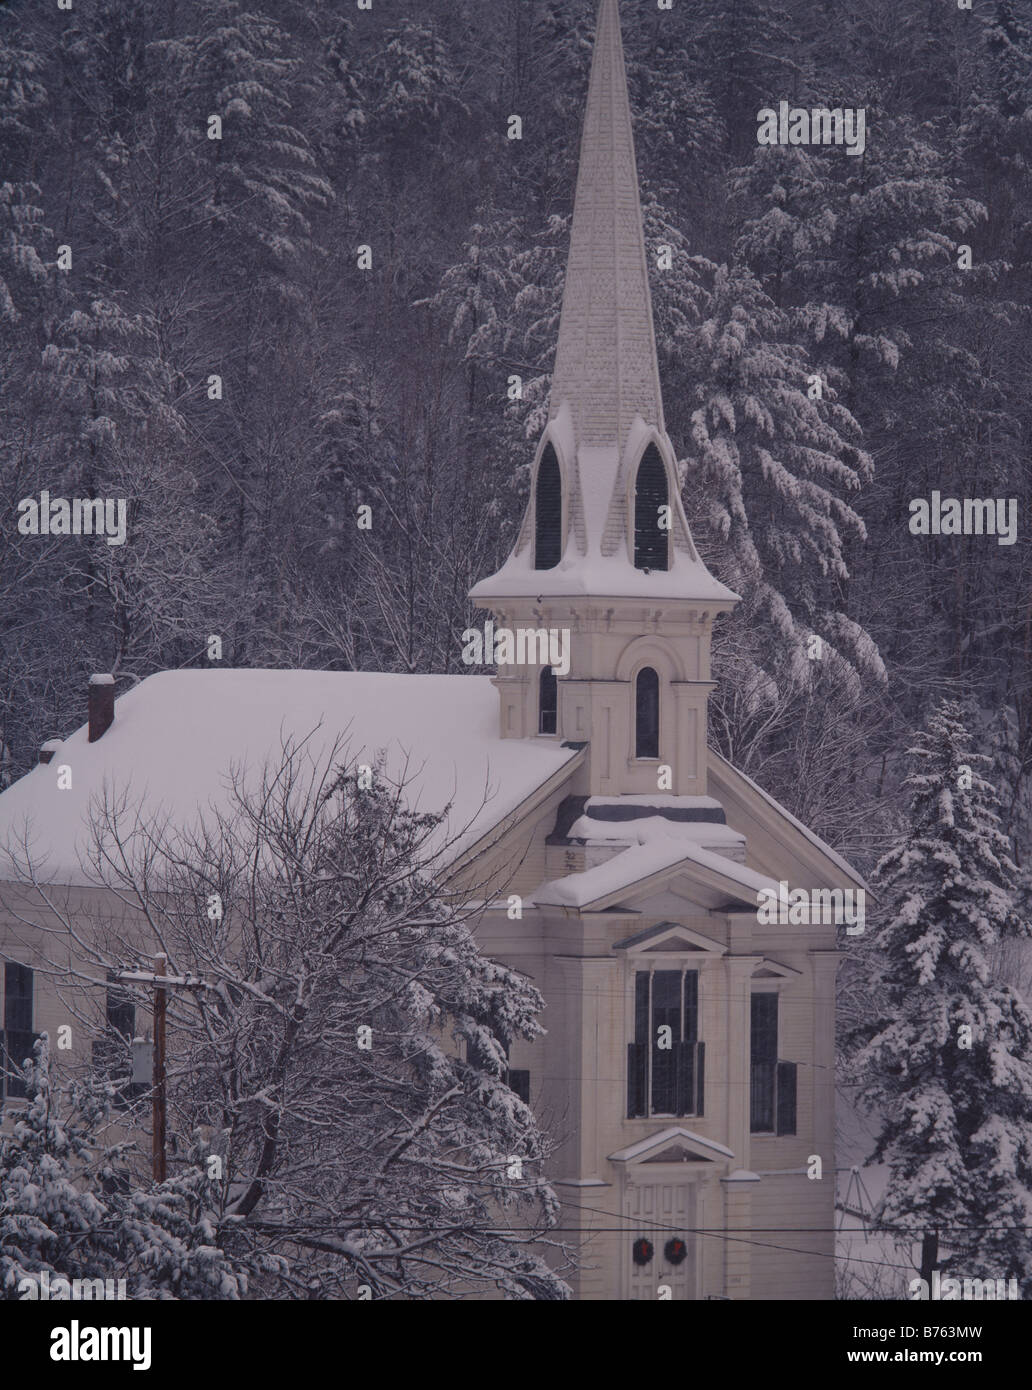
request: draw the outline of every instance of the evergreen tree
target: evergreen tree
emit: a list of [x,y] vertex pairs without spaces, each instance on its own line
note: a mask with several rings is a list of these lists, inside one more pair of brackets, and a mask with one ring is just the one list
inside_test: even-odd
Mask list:
[[129,1170],[131,1143],[112,1141],[108,1127],[111,1096],[95,1084],[71,1082],[62,1088],[52,1080],[47,1037],[43,1034],[24,1070],[29,1102],[15,1120],[11,1135],[0,1136],[0,1299],[17,1300],[32,1294],[21,1285],[47,1272],[51,1279],[125,1280],[127,1299],[239,1299],[248,1289],[248,1269],[262,1268],[260,1263],[234,1260],[223,1251],[207,1200],[211,1190],[199,1157],[161,1185],[118,1190]]
[[998,822],[996,793],[979,771],[990,760],[974,751],[960,705],[944,700],[932,713],[910,752],[910,812],[904,836],[878,865],[876,881],[886,901],[886,921],[876,940],[883,960],[869,997],[874,1012],[862,1028],[863,1044],[855,1060],[863,1101],[881,1117],[874,1159],[889,1165],[890,1178],[877,1215],[898,1232],[939,1233],[944,1271],[955,1276],[1030,1279],[1032,1269],[1032,1015],[1016,992],[993,978],[993,957],[1001,943],[1030,933],[1014,910],[1014,866]]

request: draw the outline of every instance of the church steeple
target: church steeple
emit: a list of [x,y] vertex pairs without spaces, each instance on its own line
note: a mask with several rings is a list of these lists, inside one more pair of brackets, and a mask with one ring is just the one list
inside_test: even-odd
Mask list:
[[554,419],[564,401],[569,403],[578,446],[623,446],[635,415],[662,433],[664,425],[633,134],[617,0],[602,0],[583,130],[570,247],[550,404],[550,419]]
[[710,575],[696,553],[680,498],[676,457],[665,430],[618,0],[601,0],[582,139],[568,262],[547,425],[534,461],[532,495],[516,547],[501,571],[474,587],[471,596],[477,603],[532,594],[688,598],[733,603],[736,597]]
[[738,598],[710,574],[695,549],[681,501],[677,459],[665,430],[618,0],[601,0],[580,156],[569,254],[548,420],[534,460],[528,508],[516,545],[501,570],[472,589],[472,602],[494,613],[498,628],[569,632],[570,665],[556,673],[535,665],[498,665],[502,737],[556,737],[590,744],[584,787],[592,794],[664,792],[701,795],[706,785],[706,710],[712,621]]

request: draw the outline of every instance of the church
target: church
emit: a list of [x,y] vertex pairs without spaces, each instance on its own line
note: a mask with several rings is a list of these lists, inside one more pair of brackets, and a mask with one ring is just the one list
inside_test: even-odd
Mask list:
[[[699,559],[680,500],[675,452],[665,429],[618,0],[600,0],[548,421],[534,456],[528,509],[511,556],[470,595],[494,633],[534,633],[535,640],[496,646],[497,676],[201,670],[157,673],[116,698],[111,678],[92,679],[87,726],[43,749],[39,765],[0,796],[0,844],[33,827],[33,850],[73,910],[103,893],[84,868],[83,847],[90,802],[127,772],[174,823],[218,799],[228,766],[269,756],[287,731],[341,734],[412,772],[408,790],[425,811],[451,805],[455,881],[481,885],[480,950],[528,974],[546,1000],[543,1039],[513,1046],[511,1083],[560,1140],[549,1175],[563,1203],[562,1231],[580,1249],[573,1296],[582,1300],[829,1299],[834,1296],[834,985],[837,959],[836,921],[761,921],[758,904],[791,888],[829,895],[863,888],[855,871],[764,791],[707,746],[712,625],[738,602]],[[25,909],[17,926],[0,912],[1,1024],[9,1041],[57,1025],[61,1016],[24,936]]]

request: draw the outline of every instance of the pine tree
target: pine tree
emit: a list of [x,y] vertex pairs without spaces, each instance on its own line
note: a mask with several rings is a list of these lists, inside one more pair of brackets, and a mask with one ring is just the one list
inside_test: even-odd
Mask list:
[[878,865],[876,881],[886,901],[886,922],[875,941],[884,959],[869,997],[873,1006],[855,1062],[864,1103],[879,1114],[881,1126],[872,1160],[889,1164],[890,1176],[877,1216],[900,1233],[939,1234],[944,1270],[956,1277],[1031,1278],[1032,1263],[1032,1015],[1018,994],[994,978],[993,957],[1001,943],[1029,934],[1028,924],[1016,915],[1013,900],[1015,869],[998,822],[996,793],[979,771],[990,759],[974,751],[961,705],[945,700],[932,713],[910,752],[910,809],[905,835]]
[[45,1270],[52,1280],[125,1280],[127,1299],[237,1299],[247,1292],[249,1263],[232,1259],[222,1250],[206,1199],[210,1189],[200,1161],[191,1162],[160,1186],[120,1189],[130,1168],[132,1144],[109,1138],[110,1088],[73,1081],[61,1086],[52,1077],[47,1036],[43,1034],[24,1070],[29,1102],[15,1119],[12,1134],[0,1138],[0,1299],[15,1300],[33,1296],[23,1281],[37,1281]]

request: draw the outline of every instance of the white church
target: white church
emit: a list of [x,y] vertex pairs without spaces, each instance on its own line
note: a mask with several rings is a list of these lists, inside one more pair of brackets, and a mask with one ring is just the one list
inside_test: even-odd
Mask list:
[[[71,906],[89,912],[106,890],[90,880],[83,854],[91,803],[131,770],[134,787],[177,824],[224,797],[228,767],[264,762],[289,734],[347,735],[351,749],[385,750],[388,767],[408,768],[410,794],[424,811],[451,806],[455,879],[491,885],[478,930],[481,951],[526,973],[545,996],[544,1039],[512,1048],[512,1082],[540,1116],[560,1116],[561,1142],[549,1174],[564,1204],[562,1227],[581,1252],[574,1296],[584,1300],[827,1299],[834,1297],[834,982],[838,957],[835,925],[761,922],[757,903],[787,883],[791,889],[858,891],[857,873],[767,794],[707,746],[711,628],[738,600],[698,558],[679,496],[675,454],[665,428],[617,0],[601,0],[549,414],[535,457],[528,510],[512,555],[470,595],[496,629],[569,634],[560,675],[541,660],[499,665],[496,677],[194,670],[156,674],[114,700],[114,686],[96,678],[90,690],[90,723],[42,752],[40,764],[0,796],[0,846],[32,827],[32,852]],[[24,919],[43,909],[22,902],[17,921],[0,910],[0,1024],[12,1055],[31,1033],[56,1027],[61,1015],[36,966]],[[57,766],[73,769],[71,789],[58,789]]]

